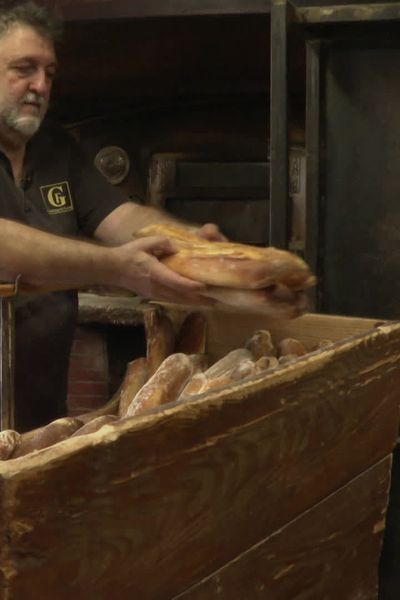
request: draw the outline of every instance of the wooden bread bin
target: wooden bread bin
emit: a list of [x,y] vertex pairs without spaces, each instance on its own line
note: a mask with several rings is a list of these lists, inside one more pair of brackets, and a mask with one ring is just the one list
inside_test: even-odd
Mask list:
[[[43,600],[173,600],[219,600],[370,599],[377,599],[377,570],[387,505],[392,452],[398,432],[400,393],[400,322],[376,326],[373,320],[310,315],[282,324],[272,323],[258,316],[225,312],[208,312],[208,353],[214,359],[239,346],[255,329],[268,328],[276,341],[289,336],[300,339],[309,349],[322,338],[334,339],[335,344],[300,358],[297,362],[206,395],[193,403],[167,406],[148,415],[104,426],[100,431],[70,439],[30,455],[0,463],[0,599],[39,598]],[[182,315],[174,313],[177,322]]]

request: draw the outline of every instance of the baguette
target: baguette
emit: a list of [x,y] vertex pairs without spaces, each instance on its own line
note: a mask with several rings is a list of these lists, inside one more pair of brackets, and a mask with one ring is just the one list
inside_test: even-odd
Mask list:
[[102,427],[107,424],[113,422],[117,420],[117,416],[113,415],[102,415],[88,422],[74,432],[70,437],[75,437],[87,434],[96,432]]
[[185,318],[181,326],[177,337],[174,351],[175,353],[196,354],[205,354],[206,348],[206,333],[207,325],[205,317],[201,312],[190,312]]
[[245,345],[246,348],[249,349],[255,361],[262,357],[273,356],[276,354],[276,351],[273,344],[271,335],[269,331],[265,330],[257,330],[247,341]]
[[198,373],[192,377],[182,391],[178,398],[178,402],[183,403],[191,401],[198,395],[203,394],[212,390],[216,390],[225,387],[233,382],[229,373],[225,373],[214,378],[207,378],[204,373]]
[[191,232],[187,228],[164,224],[155,224],[146,227],[137,232],[138,236],[164,235],[172,240],[176,252],[161,258],[162,262],[171,269],[184,276],[212,286],[242,289],[260,289],[275,285],[282,284],[292,290],[303,290],[315,284],[315,279],[304,261],[297,256],[286,251],[270,247],[258,247],[235,243],[214,241],[210,242]]
[[252,359],[251,353],[248,349],[244,348],[238,348],[230,352],[223,357],[206,370],[204,374],[209,379],[214,379],[228,374],[244,360]]
[[11,457],[16,458],[23,456],[33,451],[43,449],[68,438],[83,424],[79,419],[68,417],[64,417],[56,420],[43,427],[21,434],[19,445],[16,448]]
[[133,399],[149,378],[146,358],[141,357],[128,363],[127,369],[122,383],[119,389],[119,404],[118,413],[120,417],[125,416],[130,405]]
[[162,307],[148,309],[144,311],[144,324],[146,339],[146,350],[148,374],[152,376],[156,371],[164,360],[174,351],[175,337],[173,326],[171,321]]
[[200,372],[191,377],[187,382],[178,398],[178,402],[186,402],[191,400],[193,396],[224,387],[241,380],[251,375],[256,373],[255,363],[252,358],[251,354],[248,349],[240,348],[230,352],[204,372]]
[[271,369],[276,368],[279,364],[279,363],[278,359],[274,356],[261,356],[255,363],[256,371],[257,373],[262,371]]
[[311,348],[311,352],[325,348],[333,344],[333,341],[329,339],[321,339],[316,345]]
[[17,432],[13,430],[4,430],[0,432],[0,460],[6,460],[11,457],[11,456],[18,446],[20,442],[21,435]]
[[296,361],[299,357],[298,355],[294,354],[287,354],[279,357],[278,361],[279,365],[284,365],[292,363]]
[[303,344],[299,340],[292,338],[285,338],[279,342],[277,348],[278,356],[281,357],[287,355],[291,355],[302,356],[307,354],[307,350]]
[[135,416],[157,407],[163,404],[174,402],[177,398],[188,380],[198,370],[198,361],[190,356],[182,353],[176,353],[167,357],[153,375],[138,392],[133,399],[126,413],[127,417]]
[[256,373],[256,367],[255,363],[253,359],[245,359],[235,367],[232,370],[229,375],[230,382],[236,382],[244,379]]
[[196,374],[188,380],[186,384],[182,390],[180,395],[178,399],[179,402],[184,402],[188,400],[191,396],[203,393],[203,391],[207,389],[207,385],[209,381],[203,372]]

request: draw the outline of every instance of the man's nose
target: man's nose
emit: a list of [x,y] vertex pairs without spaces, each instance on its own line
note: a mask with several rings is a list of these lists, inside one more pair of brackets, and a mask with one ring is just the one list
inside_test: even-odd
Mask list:
[[47,75],[44,69],[38,69],[35,73],[31,78],[29,87],[30,91],[36,92],[38,95],[45,96],[49,94],[51,87],[51,81]]

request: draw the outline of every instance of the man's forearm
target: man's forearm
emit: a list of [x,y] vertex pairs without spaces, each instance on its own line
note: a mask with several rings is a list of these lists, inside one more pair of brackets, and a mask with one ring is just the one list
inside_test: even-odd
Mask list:
[[35,285],[58,284],[75,287],[97,284],[111,279],[115,265],[113,265],[113,255],[102,246],[88,242],[56,236],[9,220],[0,219],[0,277],[2,281],[14,281],[18,275],[22,281]]
[[204,284],[185,278],[171,270],[158,259],[163,255],[173,252],[173,245],[163,236],[154,236],[132,239],[127,243],[104,245],[49,234],[12,221],[0,219],[0,281],[13,282],[19,275],[22,283],[29,284],[45,291],[79,288],[99,284],[128,289],[143,297],[170,302],[178,302],[188,305],[203,304],[208,301],[203,297]]
[[107,216],[99,226],[95,232],[95,237],[103,243],[116,245],[125,243],[133,239],[135,232],[142,228],[155,223],[170,223],[183,224],[183,222],[163,211],[151,207],[140,205],[132,202],[128,202],[120,206]]

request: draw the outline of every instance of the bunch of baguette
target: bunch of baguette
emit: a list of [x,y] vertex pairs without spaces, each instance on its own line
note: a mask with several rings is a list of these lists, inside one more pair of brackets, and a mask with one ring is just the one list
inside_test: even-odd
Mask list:
[[175,252],[160,258],[163,263],[178,274],[206,284],[207,288],[203,295],[212,298],[225,305],[270,315],[276,318],[294,318],[304,313],[307,309],[307,301],[304,291],[315,285],[315,279],[306,263],[299,257],[289,252],[271,247],[258,247],[244,244],[204,240],[186,228],[167,224],[158,224],[143,228],[135,235],[142,237],[159,235],[166,236],[172,242]]
[[[269,331],[261,329],[257,331],[239,348],[233,350],[209,366],[206,353],[206,319],[201,312],[188,313],[177,334],[169,317],[162,307],[146,309],[144,316],[146,339],[146,357],[139,357],[128,364],[124,378],[118,390],[105,406],[75,418],[67,417],[54,421],[43,427],[23,434],[10,430],[0,432],[0,460],[22,457],[32,452],[46,448],[66,439],[95,432],[107,425],[142,415],[171,403],[184,403],[194,401],[202,395],[248,379],[255,375],[283,367],[309,352],[299,340],[287,338],[274,345]],[[313,351],[331,344],[331,340],[321,340],[318,345],[309,350]]]

